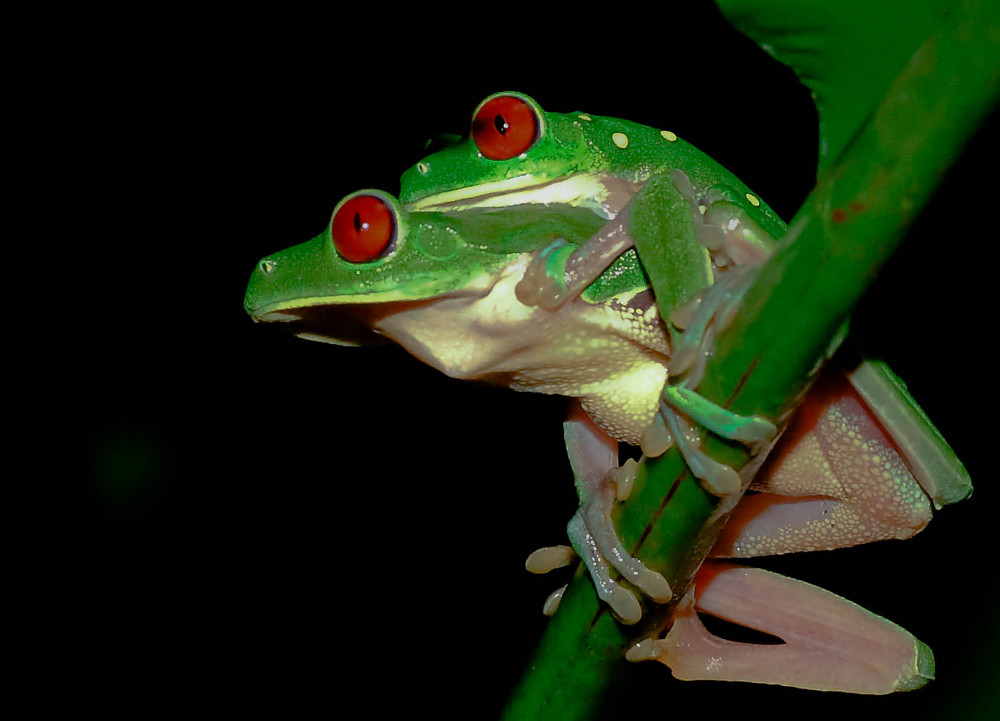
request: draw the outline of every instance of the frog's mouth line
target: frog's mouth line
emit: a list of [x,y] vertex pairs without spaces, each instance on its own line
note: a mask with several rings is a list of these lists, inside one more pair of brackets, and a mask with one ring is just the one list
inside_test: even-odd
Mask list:
[[597,176],[582,174],[550,180],[540,181],[533,175],[527,174],[504,180],[460,188],[427,196],[407,204],[407,209],[411,211],[436,210],[461,210],[479,208],[499,208],[536,203],[545,204],[562,204],[588,207],[600,211],[604,210],[603,201],[608,192],[601,178]]
[[[255,322],[280,324],[281,329],[301,338],[338,345],[354,346],[386,344],[389,340],[372,330],[372,325],[386,315],[403,309],[397,306],[410,306],[412,302],[391,302],[374,304],[338,304],[306,306],[256,313],[252,317]],[[336,329],[335,335],[330,333],[330,329]]]
[[[280,325],[282,330],[304,339],[336,345],[356,347],[361,346],[383,345],[391,343],[390,339],[373,329],[381,320],[401,312],[417,309],[435,303],[447,295],[424,300],[407,300],[366,303],[336,303],[304,304],[296,307],[284,302],[280,307],[271,309],[261,308],[251,312],[252,321],[268,324]],[[335,334],[330,333],[335,328]]]

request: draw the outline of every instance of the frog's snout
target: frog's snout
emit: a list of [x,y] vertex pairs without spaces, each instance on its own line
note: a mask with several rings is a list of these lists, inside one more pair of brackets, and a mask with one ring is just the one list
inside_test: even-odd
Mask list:
[[244,309],[252,318],[256,322],[268,320],[261,311],[271,293],[272,280],[279,267],[279,261],[272,257],[267,257],[258,262],[249,280],[244,300]]

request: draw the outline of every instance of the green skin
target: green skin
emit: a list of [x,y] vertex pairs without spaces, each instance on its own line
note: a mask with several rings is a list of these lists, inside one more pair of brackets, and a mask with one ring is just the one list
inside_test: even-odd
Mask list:
[[[521,98],[532,106],[541,120],[541,134],[529,151],[509,160],[491,160],[483,156],[471,140],[462,141],[425,158],[402,174],[400,201],[410,209],[418,210],[449,204],[453,207],[510,205],[523,199],[487,201],[486,193],[513,192],[519,187],[529,190],[553,181],[576,177],[598,179],[613,176],[641,183],[676,169],[682,170],[697,188],[723,187],[733,192],[746,213],[772,235],[781,236],[786,225],[763,203],[751,204],[744,196],[752,191],[729,171],[698,149],[667,131],[655,129],[629,121],[580,113],[563,114],[543,111],[530,97],[517,93],[503,93]],[[607,217],[606,199],[598,194],[585,194],[586,186],[580,185],[581,192],[564,202],[592,208]],[[627,139],[627,146],[620,147],[620,133]]]
[[356,194],[377,194],[396,210],[397,234],[394,253],[367,263],[352,263],[341,258],[333,246],[329,225],[318,237],[262,259],[252,278],[245,299],[245,308],[256,320],[269,313],[323,306],[351,305],[423,300],[467,292],[481,292],[483,278],[490,279],[517,254],[534,252],[545,244],[538,238],[564,236],[581,243],[604,223],[588,211],[569,208],[563,212],[521,211],[489,216],[477,215],[450,217],[439,211],[409,212],[388,194],[370,190],[348,195],[337,207]]
[[[730,201],[769,237],[780,237],[786,225],[763,202],[749,203],[750,190],[719,164],[683,140],[636,123],[578,113],[545,113],[528,96],[519,96],[534,105],[544,127],[536,144],[526,153],[507,161],[486,160],[469,140],[429,156],[403,174],[399,201],[373,190],[398,212],[400,232],[394,253],[369,263],[350,263],[339,258],[331,243],[329,227],[317,238],[262,260],[246,294],[245,307],[256,319],[275,311],[326,306],[423,300],[481,289],[483,278],[493,276],[517,254],[541,252],[556,237],[579,247],[635,196],[605,187],[606,181],[620,179],[639,186],[675,170],[682,170],[700,194]],[[588,300],[599,301],[647,285],[643,275],[663,252],[663,240],[653,237],[657,252],[639,262],[631,251],[617,258],[583,293]],[[705,253],[671,277],[672,284],[697,288],[707,285]],[[558,206],[544,205],[557,182],[564,180]],[[635,223],[655,220],[655,211],[629,213]],[[615,144],[616,133],[629,138],[625,149]],[[262,272],[275,266],[280,272]]]
[[[677,206],[683,216],[687,211],[667,179],[678,170],[691,182],[700,203],[712,206],[727,219],[739,219],[755,244],[768,247],[785,232],[785,223],[742,182],[717,162],[673,133],[624,120],[579,113],[546,113],[532,98],[518,93],[499,93],[520,98],[533,108],[541,126],[536,142],[524,153],[508,160],[493,160],[484,156],[470,138],[427,157],[402,174],[400,200],[409,210],[443,210],[452,214],[472,209],[521,207],[552,203],[589,209],[603,218],[612,219],[634,200],[628,211],[631,222],[647,228],[630,228],[645,270],[652,278],[659,308],[665,317],[688,301],[696,292],[711,283],[705,249],[697,245],[691,225],[665,229],[664,213]],[[641,203],[643,194],[655,196],[654,203]],[[615,276],[617,268],[605,276]]]

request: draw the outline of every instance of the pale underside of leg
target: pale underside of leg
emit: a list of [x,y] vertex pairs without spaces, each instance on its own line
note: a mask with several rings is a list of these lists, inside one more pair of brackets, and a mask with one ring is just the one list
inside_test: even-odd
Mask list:
[[[831,690],[865,694],[883,694],[920,687],[933,678],[933,657],[929,649],[904,629],[848,601],[815,586],[760,569],[746,568],[710,561],[699,573],[695,604],[688,597],[677,611],[673,626],[664,640],[645,640],[629,651],[629,660],[657,660],[669,666],[676,677],[683,680],[720,680],[784,685],[817,690]],[[695,610],[778,637],[784,643],[770,644],[743,643],[709,634]]]
[[743,498],[724,529],[713,552],[713,556],[748,557],[845,547],[879,540],[908,538],[924,528],[931,518],[931,503],[890,439],[855,395],[844,392],[845,385],[833,378],[830,387],[819,388],[804,404],[751,486],[752,491]]

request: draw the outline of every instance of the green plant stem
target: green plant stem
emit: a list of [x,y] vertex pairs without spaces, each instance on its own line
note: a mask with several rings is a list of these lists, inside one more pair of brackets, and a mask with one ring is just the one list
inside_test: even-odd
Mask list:
[[[890,88],[879,107],[823,177],[795,219],[776,253],[760,270],[736,319],[722,335],[698,392],[742,414],[758,413],[778,420],[787,417],[846,322],[852,309],[886,262],[960,150],[996,102],[998,29],[993,3],[966,3],[945,29],[928,39]],[[504,719],[592,719],[627,668],[623,653],[636,639],[659,632],[669,620],[670,607],[647,613],[643,623],[635,627],[620,626],[597,600],[586,574],[578,571],[505,710]],[[678,601],[714,541],[732,502],[723,507],[691,478],[679,456],[673,451],[643,465],[632,498],[622,507],[617,527],[625,544],[667,577]],[[739,468],[749,459],[742,449],[711,438],[704,446],[717,459]]]

